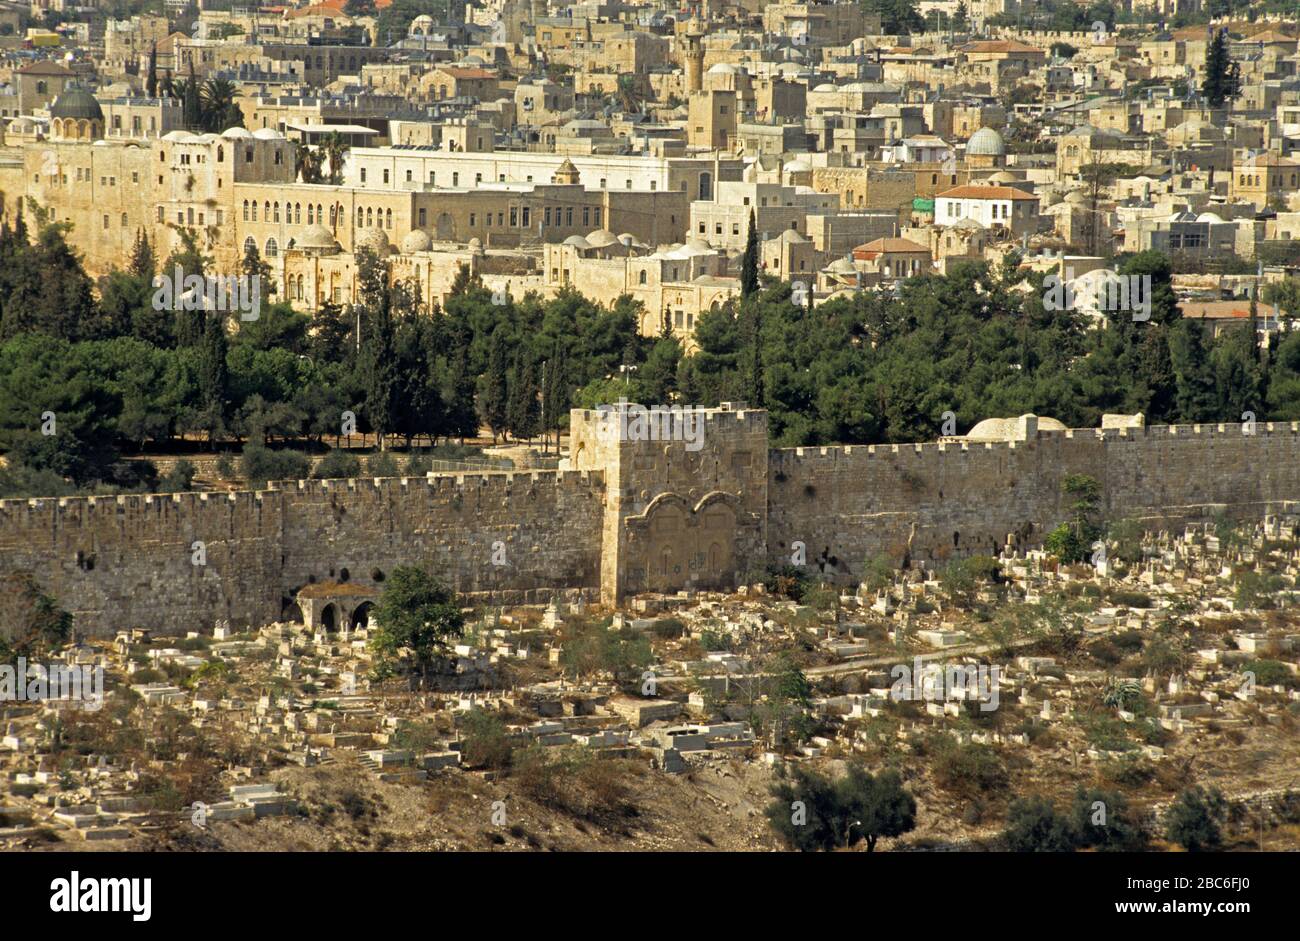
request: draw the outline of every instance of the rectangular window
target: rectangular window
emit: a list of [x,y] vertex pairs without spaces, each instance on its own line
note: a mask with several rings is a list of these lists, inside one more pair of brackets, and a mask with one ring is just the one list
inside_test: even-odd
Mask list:
[[543,223],[543,227],[549,227],[551,224],[551,210],[548,206],[544,208]]
[[363,166],[360,170],[360,174],[359,178],[361,183],[365,183],[367,178],[367,170]]

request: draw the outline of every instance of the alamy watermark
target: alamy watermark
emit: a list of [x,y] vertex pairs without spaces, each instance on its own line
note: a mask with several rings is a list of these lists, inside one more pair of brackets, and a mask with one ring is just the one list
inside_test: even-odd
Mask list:
[[999,678],[1001,671],[1000,666],[928,663],[923,665],[919,657],[915,657],[912,666],[898,664],[891,668],[890,676],[893,681],[890,691],[890,699],[896,702],[905,700],[944,701],[976,701],[981,712],[995,711],[999,705]]
[[1044,306],[1047,311],[1072,310],[1083,300],[1083,306],[1096,312],[1131,312],[1133,322],[1150,321],[1152,306],[1152,280],[1149,274],[1122,275],[1106,269],[1096,280],[1079,288],[1072,268],[1066,267],[1063,275],[1055,273],[1048,274],[1044,281]]
[[29,667],[26,658],[19,656],[15,664],[0,664],[0,702],[39,701],[58,701],[79,703],[88,711],[96,711],[102,707],[104,700],[104,668],[99,666],[54,664],[50,665],[34,664]]
[[602,431],[608,434],[610,429],[609,418],[616,417],[617,441],[683,441],[687,451],[694,452],[703,448],[704,414],[700,409],[679,405],[647,407],[620,399],[616,405],[599,405],[596,410],[601,414]]
[[154,310],[211,310],[225,312],[239,312],[241,321],[257,321],[260,315],[261,279],[258,275],[217,277],[192,274],[187,276],[178,264],[172,276],[161,274],[155,276],[152,285],[156,290],[152,300]]

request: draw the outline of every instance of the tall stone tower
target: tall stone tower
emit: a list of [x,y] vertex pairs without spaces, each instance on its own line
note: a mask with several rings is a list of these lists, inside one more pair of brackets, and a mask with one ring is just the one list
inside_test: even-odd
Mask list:
[[767,524],[767,412],[728,402],[711,409],[646,409],[635,404],[623,403],[599,410],[571,411],[571,469],[603,471],[606,483],[601,556],[601,597],[612,604],[631,594],[648,591],[671,592],[684,589],[731,589],[757,574],[765,564]]
[[685,76],[687,94],[702,91],[704,56],[704,51],[701,34],[693,23],[691,28],[683,37],[683,65]]

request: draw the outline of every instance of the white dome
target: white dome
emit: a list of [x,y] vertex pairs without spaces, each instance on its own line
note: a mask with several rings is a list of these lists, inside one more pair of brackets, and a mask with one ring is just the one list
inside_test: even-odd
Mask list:
[[561,244],[581,249],[585,249],[591,247],[585,238],[579,235],[573,235],[563,240]]
[[592,247],[599,248],[613,245],[618,243],[618,239],[611,231],[601,229],[591,232],[586,237],[587,244]]
[[272,128],[262,128],[253,132],[252,136],[257,139],[266,140],[281,140],[285,139],[283,134]]
[[736,67],[727,63],[719,62],[708,69],[706,74],[713,75],[720,75],[735,74],[737,71]]
[[333,236],[329,230],[320,224],[312,224],[305,229],[297,243],[298,248],[305,250],[331,250],[335,248],[335,242]]
[[364,230],[356,240],[356,249],[367,249],[382,257],[390,254],[391,244],[385,232],[378,228],[370,228]]
[[251,139],[253,136],[252,132],[242,127],[231,127],[222,133],[221,136],[228,139]]
[[987,127],[982,127],[971,136],[967,144],[966,155],[997,156],[1002,156],[1006,154],[1005,144],[1000,134],[991,128]]
[[783,172],[796,173],[808,172],[812,169],[810,164],[802,160],[791,160],[784,165]]
[[175,130],[163,136],[163,141],[176,142],[183,142],[187,143],[194,142],[197,138],[191,133],[181,130]]
[[823,83],[816,86],[813,90],[816,93],[820,93],[833,92],[837,91],[837,87],[835,85],[828,83]]
[[401,251],[407,254],[428,251],[431,246],[431,238],[424,230],[416,229],[408,233],[403,239],[401,243]]

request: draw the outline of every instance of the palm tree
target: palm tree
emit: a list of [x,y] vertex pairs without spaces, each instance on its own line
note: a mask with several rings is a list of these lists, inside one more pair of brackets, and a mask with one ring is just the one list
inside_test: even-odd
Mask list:
[[295,174],[305,183],[321,183],[322,152],[299,140],[295,145]]
[[623,74],[618,77],[615,98],[617,105],[625,112],[631,114],[638,113],[640,109],[640,96],[637,90],[637,81],[635,76],[630,74]]
[[348,148],[347,143],[339,132],[332,132],[324,138],[322,145],[330,167],[329,182],[334,185],[338,185],[342,182],[344,158]]
[[205,131],[219,132],[225,129],[231,110],[235,108],[236,86],[227,79],[210,79],[200,87],[201,101],[201,117]]

